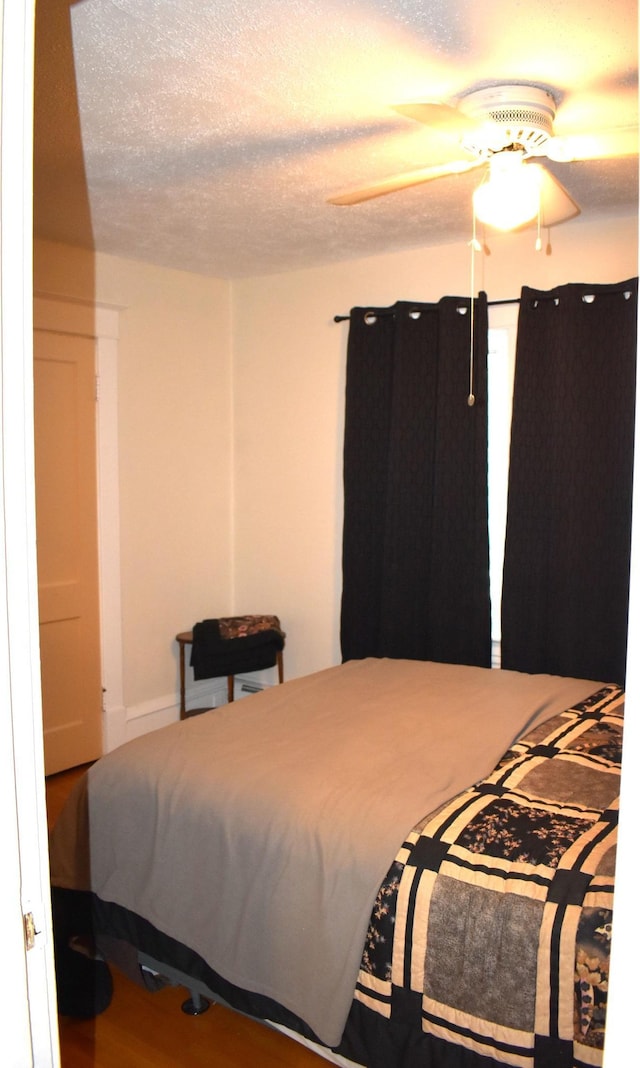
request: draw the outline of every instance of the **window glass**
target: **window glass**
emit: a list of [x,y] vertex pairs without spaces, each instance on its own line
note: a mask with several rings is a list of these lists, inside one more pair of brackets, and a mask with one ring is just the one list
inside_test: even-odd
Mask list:
[[489,307],[488,402],[488,461],[489,517],[490,583],[491,596],[493,665],[498,667],[501,636],[501,592],[507,505],[509,451],[518,304]]

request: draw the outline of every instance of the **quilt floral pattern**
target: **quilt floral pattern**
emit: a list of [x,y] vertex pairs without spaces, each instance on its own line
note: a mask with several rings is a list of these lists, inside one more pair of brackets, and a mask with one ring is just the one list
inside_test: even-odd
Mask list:
[[488,777],[454,799],[410,832],[381,887],[372,913],[355,998],[391,1021],[402,990],[414,992],[422,1032],[514,1068],[578,1068],[602,1064],[611,933],[624,694],[616,685],[605,686],[587,700],[550,719],[517,742]]

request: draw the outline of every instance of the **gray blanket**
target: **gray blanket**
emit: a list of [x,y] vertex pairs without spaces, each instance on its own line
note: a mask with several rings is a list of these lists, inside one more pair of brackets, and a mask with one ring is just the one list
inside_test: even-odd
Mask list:
[[55,828],[50,846],[53,885],[94,890],[100,897],[136,912],[162,931],[199,953],[213,969],[235,985],[273,998],[303,1019],[327,1046],[338,1045],[352,999],[370,914],[380,884],[404,837],[420,818],[490,772],[509,745],[528,728],[593,692],[596,682],[412,661],[370,660],[352,662],[293,681],[137,739],[101,759],[87,774],[88,823],[84,787],[80,787]]

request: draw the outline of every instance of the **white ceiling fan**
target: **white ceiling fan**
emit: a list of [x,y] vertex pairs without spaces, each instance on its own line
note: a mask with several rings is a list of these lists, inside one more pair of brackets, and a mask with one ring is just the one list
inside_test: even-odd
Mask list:
[[[536,219],[545,228],[579,215],[580,208],[562,184],[546,166],[534,161],[545,157],[557,163],[612,158],[637,154],[637,126],[623,126],[586,134],[555,135],[553,125],[557,109],[556,98],[548,88],[529,84],[509,83],[469,90],[452,103],[409,103],[395,106],[394,111],[422,123],[438,134],[454,143],[461,156],[437,165],[395,175],[365,187],[345,192],[328,199],[330,204],[351,205],[440,178],[484,168],[485,174],[474,196],[474,211],[479,220],[502,229],[514,229]],[[499,219],[499,210],[508,207],[508,202],[513,206],[506,219]]]

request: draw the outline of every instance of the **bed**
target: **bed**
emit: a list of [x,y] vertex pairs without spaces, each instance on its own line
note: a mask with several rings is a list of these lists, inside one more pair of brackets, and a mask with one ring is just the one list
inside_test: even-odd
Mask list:
[[67,939],[86,945],[90,935],[101,954],[150,986],[167,980],[184,983],[197,1010],[203,994],[278,1027],[334,1063],[381,1068],[482,1068],[495,1064],[525,1068],[568,1068],[602,1064],[624,695],[616,684],[416,661],[370,659],[350,662],[290,682],[131,741],[98,761],[78,784],[52,832],[50,851],[55,923]]

